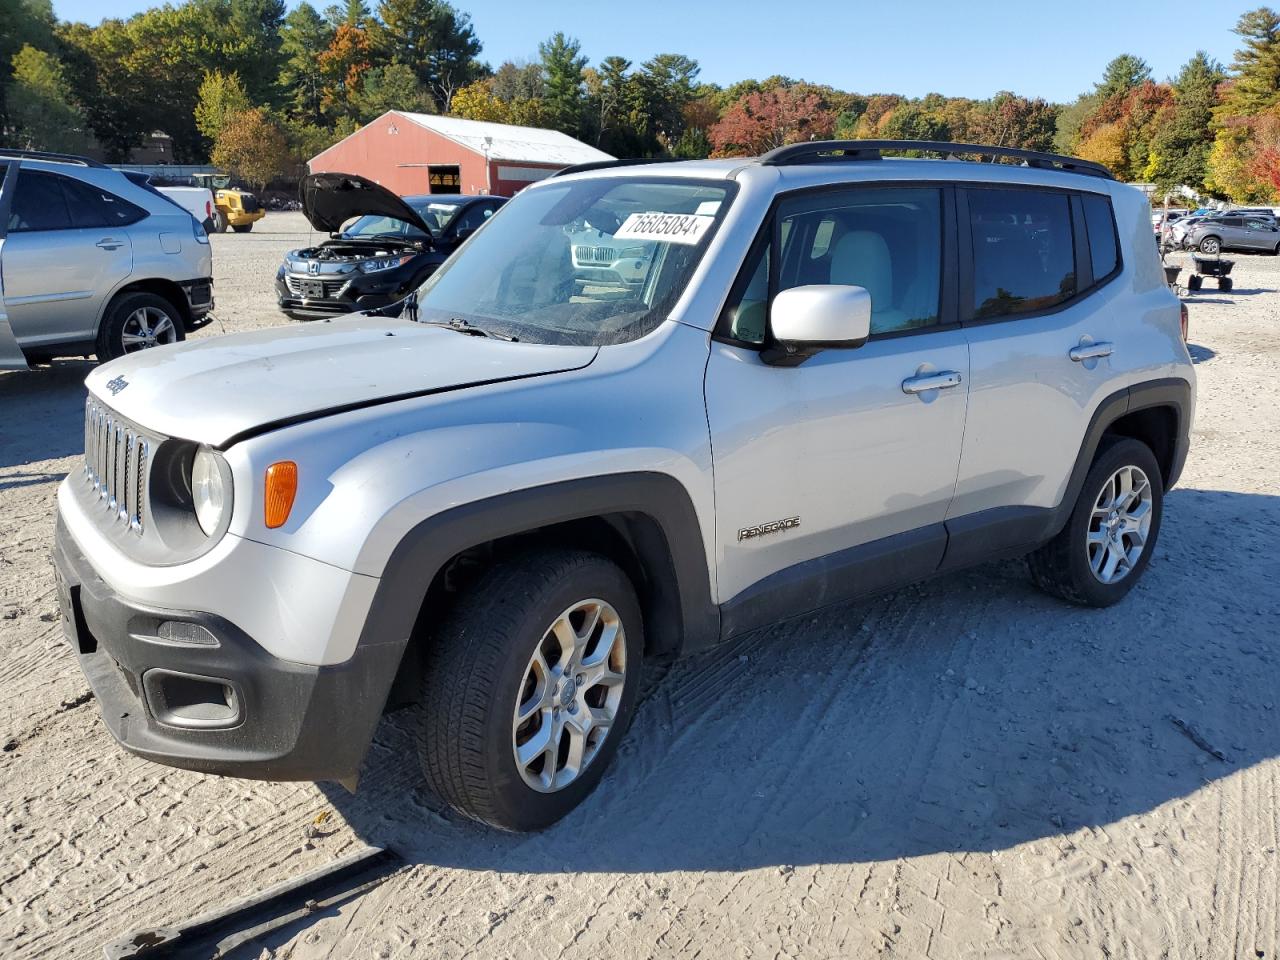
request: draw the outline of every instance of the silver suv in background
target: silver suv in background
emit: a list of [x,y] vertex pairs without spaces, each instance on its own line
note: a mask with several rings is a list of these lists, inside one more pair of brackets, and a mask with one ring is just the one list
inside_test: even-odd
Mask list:
[[1230,250],[1270,253],[1280,255],[1280,231],[1275,218],[1269,215],[1246,215],[1230,214],[1205,218],[1194,224],[1187,230],[1183,242],[1184,246],[1211,255]]
[[0,149],[0,330],[0,369],[22,369],[57,356],[95,355],[103,360],[183,339],[188,332],[208,322],[213,303],[211,250],[203,226],[186,210],[148,185],[144,178],[116,171],[89,159],[67,155]]
[[[55,561],[64,628],[111,733],[131,752],[183,768],[266,779],[355,780],[383,709],[416,706],[416,755],[430,789],[462,814],[507,830],[538,829],[563,816],[600,782],[636,707],[644,663],[688,653],[786,617],[997,558],[1026,556],[1033,581],[1062,600],[1101,608],[1121,601],[1143,575],[1158,543],[1164,493],[1176,483],[1186,456],[1196,388],[1179,301],[1164,280],[1143,195],[1088,161],[1006,148],[908,141],[802,143],[755,158],[573,168],[522,190],[390,316],[353,316],[223,337],[114,361],[88,375],[86,460],[59,487]],[[1025,165],[885,157],[890,149],[1017,160]],[[596,267],[627,252],[640,276]],[[608,248],[588,262],[574,247]]]

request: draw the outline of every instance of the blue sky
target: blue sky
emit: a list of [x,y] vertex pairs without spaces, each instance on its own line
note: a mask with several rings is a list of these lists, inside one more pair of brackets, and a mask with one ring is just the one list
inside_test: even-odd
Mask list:
[[[744,78],[782,74],[864,93],[895,92],[917,97],[932,91],[954,96],[986,97],[1002,89],[1063,102],[1092,86],[1110,57],[1129,51],[1146,59],[1159,80],[1171,75],[1199,47],[1228,64],[1239,40],[1231,31],[1239,15],[1263,0],[1075,0],[1068,4],[1030,0],[713,0],[455,0],[455,5],[471,14],[488,62],[534,59],[539,41],[558,29],[578,38],[593,64],[613,53],[640,62],[659,52],[685,53],[701,62],[703,80],[725,84]],[[154,4],[141,0],[53,0],[60,18],[94,23],[108,16],[124,17]],[[332,0],[311,0],[320,9]]]

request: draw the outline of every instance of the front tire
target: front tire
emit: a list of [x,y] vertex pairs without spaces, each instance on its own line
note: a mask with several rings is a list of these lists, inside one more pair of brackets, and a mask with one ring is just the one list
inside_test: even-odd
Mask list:
[[1162,516],[1163,482],[1159,467],[1149,447],[1131,438],[1107,437],[1087,475],[1074,508],[1064,528],[1052,540],[1029,555],[1028,563],[1032,579],[1041,589],[1068,602],[1093,607],[1107,607],[1121,600],[1141,577],[1156,546]]
[[444,802],[466,816],[505,831],[542,830],[565,816],[594,789],[608,767],[635,709],[644,644],[641,613],[632,583],[619,567],[600,555],[574,550],[542,550],[503,562],[490,569],[461,599],[430,645],[422,685],[419,757],[428,786]]
[[251,231],[253,226],[252,222],[247,224],[239,225],[233,225],[232,228],[235,233],[247,233]]
[[108,306],[99,329],[96,344],[96,356],[103,362],[137,351],[185,340],[185,326],[181,313],[172,302],[158,295],[143,292],[121,294]]

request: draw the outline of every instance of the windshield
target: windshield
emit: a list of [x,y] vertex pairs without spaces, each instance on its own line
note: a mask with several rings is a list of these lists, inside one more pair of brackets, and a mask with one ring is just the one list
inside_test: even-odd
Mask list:
[[611,178],[571,182],[534,188],[517,196],[418,290],[419,320],[445,322],[458,320],[525,341],[563,344],[602,345],[636,339],[655,329],[683,291],[707,244],[710,233],[724,215],[731,186],[724,182],[678,181]]
[[[417,240],[427,237],[421,229],[393,217],[366,215],[355,220],[342,231],[342,235],[347,238],[394,236]],[[463,205],[463,200],[451,201],[429,200],[425,198],[408,197],[404,199],[431,229],[436,236],[441,235]]]

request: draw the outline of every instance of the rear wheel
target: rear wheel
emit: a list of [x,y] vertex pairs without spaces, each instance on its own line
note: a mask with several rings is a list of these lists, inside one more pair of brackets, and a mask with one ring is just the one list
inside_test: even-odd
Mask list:
[[185,328],[181,314],[172,302],[156,294],[136,292],[120,295],[109,305],[98,332],[95,354],[101,362],[135,352],[185,340]]
[[1198,275],[1193,274],[1188,278],[1187,287],[1190,292],[1194,292],[1200,290],[1202,286],[1202,278]]
[[228,227],[228,222],[225,215],[219,210],[215,209],[213,218],[214,224],[214,232],[221,233],[225,233]]
[[1224,277],[1219,279],[1218,283],[1219,291],[1228,292],[1233,289],[1233,280],[1229,277]]
[[1041,589],[1070,602],[1098,608],[1112,605],[1124,597],[1145,571],[1158,537],[1162,515],[1163,481],[1155,458],[1148,446],[1132,438],[1107,437],[1086,477],[1074,509],[1063,530],[1047,544],[1030,554],[1028,560],[1032,578]]
[[1221,248],[1221,242],[1219,238],[1214,236],[1209,236],[1202,239],[1199,243],[1198,248],[1200,252],[1212,255],[1220,254]]
[[563,817],[592,791],[603,775],[634,712],[643,650],[643,626],[638,602],[628,577],[606,557],[580,551],[545,549],[495,566],[462,598],[431,646],[423,677],[419,756],[427,783],[438,797],[466,816],[506,831],[541,830]]

